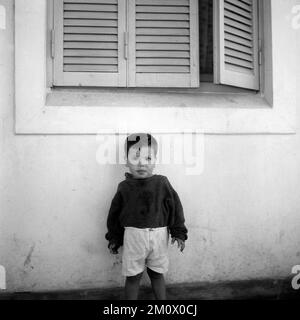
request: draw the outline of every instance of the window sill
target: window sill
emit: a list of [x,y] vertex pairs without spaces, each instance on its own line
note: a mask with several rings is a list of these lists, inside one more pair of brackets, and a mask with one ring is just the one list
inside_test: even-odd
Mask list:
[[99,91],[82,89],[78,90],[67,89],[61,90],[50,90],[44,89],[39,95],[33,93],[28,86],[28,91],[21,96],[17,95],[16,134],[105,134],[148,131],[154,133],[167,133],[196,132],[210,134],[291,134],[295,132],[292,113],[287,112],[291,109],[286,106],[279,108],[271,107],[261,95],[252,93],[174,92],[156,92],[152,90],[143,91],[135,90],[121,90],[108,89]]
[[252,93],[200,92],[166,90],[162,92],[154,89],[145,90],[95,89],[58,89],[48,93],[46,97],[46,103],[43,109],[43,117],[54,120],[43,126],[43,133],[49,128],[48,134],[63,133],[75,134],[120,133],[146,131],[157,133],[199,132],[210,134],[243,134],[266,133],[292,133],[291,128],[285,126],[282,120],[274,118],[274,111],[261,95]]
[[238,93],[227,92],[204,92],[184,90],[183,91],[169,90],[141,89],[122,90],[118,89],[85,89],[58,89],[50,91],[47,95],[43,113],[44,119],[53,119],[43,125],[43,132],[50,134],[87,134],[142,131],[149,131],[153,133],[176,133],[189,131],[213,134],[242,134],[265,133],[293,133],[292,129],[281,118],[277,118],[273,109],[260,94],[242,92]]
[[53,107],[99,107],[122,108],[244,108],[268,108],[270,107],[260,94],[246,90],[224,88],[220,88],[218,93],[212,90],[219,86],[205,85],[198,89],[173,89],[137,88],[133,89],[107,88],[91,89],[79,88],[70,89],[66,88],[58,88],[50,91],[46,97],[46,106]]

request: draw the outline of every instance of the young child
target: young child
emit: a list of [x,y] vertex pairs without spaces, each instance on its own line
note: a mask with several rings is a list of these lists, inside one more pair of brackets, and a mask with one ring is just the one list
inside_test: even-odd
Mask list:
[[146,265],[154,294],[156,299],[166,299],[166,288],[163,274],[167,272],[169,263],[168,251],[169,232],[172,238],[172,244],[177,240],[179,250],[184,251],[187,235],[187,229],[184,224],[185,220],[180,199],[168,180],[165,176],[153,174],[155,165],[158,146],[156,141],[150,134],[139,133],[128,136],[125,143],[125,150],[127,161],[126,165],[130,172],[125,174],[126,179],[119,184],[117,191],[112,201],[107,220],[108,231],[104,237],[109,241],[108,247],[113,254],[117,254],[119,247],[123,245],[122,266],[122,274],[126,276],[125,289],[125,298],[133,300],[138,299],[139,283]]

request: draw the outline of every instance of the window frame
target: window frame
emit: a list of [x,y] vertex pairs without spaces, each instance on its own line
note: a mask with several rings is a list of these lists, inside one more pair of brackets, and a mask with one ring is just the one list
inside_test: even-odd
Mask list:
[[[259,1],[264,7],[264,50],[266,56],[270,57],[266,62],[264,69],[265,74],[263,90],[259,95],[250,94],[230,96],[226,94],[201,94],[195,97],[192,103],[185,103],[186,95],[177,94],[183,104],[178,104],[174,107],[167,105],[162,108],[157,108],[160,104],[144,108],[124,107],[120,104],[116,106],[109,106],[99,100],[91,108],[79,101],[69,105],[64,103],[66,91],[55,92],[50,86],[50,82],[47,78],[47,65],[49,68],[49,46],[46,40],[50,32],[47,26],[47,14],[51,0],[15,0],[15,27],[16,35],[15,39],[16,87],[16,120],[15,133],[20,134],[90,134],[119,132],[123,127],[126,132],[138,130],[148,130],[154,133],[179,133],[186,129],[209,134],[287,133],[295,133],[295,103],[285,104],[280,96],[280,92],[273,93],[273,88],[277,88],[284,81],[278,77],[278,65],[273,64],[274,59],[278,61],[278,50],[274,50],[274,27],[272,23],[280,11],[270,0]],[[57,101],[50,106],[48,97],[54,94],[58,95]],[[148,104],[151,96],[145,93]],[[26,52],[26,64],[24,64],[24,52]],[[31,72],[31,81],[26,77]],[[141,119],[138,125],[134,120]],[[229,103],[224,108],[224,101]],[[230,104],[230,98],[235,101]],[[110,91],[110,95],[116,94]]]
[[[221,92],[242,93],[248,90],[253,93],[261,91],[261,79],[263,66],[262,65],[262,60],[258,67],[258,90],[254,89],[247,89],[240,87],[232,86],[220,83],[220,68],[219,64],[220,50],[220,45],[218,42],[220,26],[220,21],[216,21],[219,15],[218,8],[218,4],[219,0],[212,0],[214,9],[213,16],[213,23],[214,27],[213,34],[213,44],[214,48],[213,57],[213,62],[214,60],[212,79],[208,82],[203,90],[201,87],[206,80],[200,81],[204,78],[200,71],[199,51],[192,58],[193,60],[197,59],[199,70],[197,74],[195,74],[195,69],[192,73],[192,83],[194,84],[199,83],[198,87],[193,85],[190,87],[182,86],[173,82],[172,88],[187,89],[187,91],[192,88],[197,92],[207,92],[207,87],[210,93],[214,92],[217,93]],[[78,87],[82,86],[88,88],[88,85],[78,85],[79,80],[68,81],[69,85],[64,85],[62,81],[57,85],[54,84],[55,73],[60,73],[59,78],[63,80],[62,71],[58,72],[57,64],[54,58],[55,54],[58,36],[53,34],[55,21],[55,0],[48,0],[48,15],[47,20],[49,32],[48,34],[47,49],[47,78],[48,86],[52,88],[58,87],[63,88],[69,88],[73,86]],[[96,84],[94,88],[101,88],[110,87],[118,89],[119,88],[137,88],[141,87],[152,88],[161,88],[162,93],[165,92],[165,85],[163,85],[164,81],[157,86],[134,86],[136,74],[132,71],[135,70],[135,65],[133,62],[135,59],[135,48],[128,48],[132,56],[127,58],[127,62],[123,61],[121,68],[124,68],[124,63],[126,69],[125,76],[127,80],[122,79],[122,83],[127,82],[129,84],[111,86],[106,84],[102,85]],[[256,0],[260,7],[258,11],[259,15],[258,28],[258,37],[260,42],[263,37],[260,26],[262,25],[262,14],[261,16],[262,6],[260,0]],[[130,22],[128,26],[129,32],[127,31],[129,44],[135,42],[135,36],[132,30],[136,26]],[[190,47],[192,48],[199,45],[199,39]],[[130,2],[126,11],[130,11],[132,6],[132,2]],[[88,75],[84,75],[83,82],[87,82]],[[121,47],[124,46],[123,37],[121,37]],[[199,24],[199,19],[198,17],[194,23]],[[261,53],[261,46],[257,48]],[[120,19],[122,23],[124,23],[123,19]],[[97,83],[97,75],[95,81]],[[120,50],[118,55],[121,55]],[[193,34],[191,41],[194,36]]]

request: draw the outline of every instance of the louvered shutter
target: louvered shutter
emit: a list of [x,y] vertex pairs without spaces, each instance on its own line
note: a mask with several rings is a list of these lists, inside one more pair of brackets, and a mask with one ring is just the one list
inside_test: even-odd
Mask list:
[[129,61],[128,76],[129,86],[134,87],[199,87],[199,66],[198,11],[198,0],[129,0]]
[[54,0],[54,40],[55,44],[54,61],[54,85],[63,86],[126,86],[126,62],[124,59],[124,34],[126,26],[126,8],[124,0]]
[[215,38],[215,48],[218,49],[215,56],[215,82],[244,88],[258,90],[259,86],[258,35],[258,5],[257,0],[219,0],[217,9],[217,25],[219,25]]

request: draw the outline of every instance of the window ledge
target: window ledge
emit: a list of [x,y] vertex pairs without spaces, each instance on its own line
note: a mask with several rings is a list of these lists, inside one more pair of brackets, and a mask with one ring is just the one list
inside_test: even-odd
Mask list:
[[69,107],[73,106],[80,107],[92,107],[129,108],[203,108],[248,108],[252,109],[259,108],[271,108],[260,94],[251,93],[213,92],[203,92],[199,90],[178,90],[134,89],[122,90],[115,88],[110,89],[65,89],[51,90],[46,97],[46,106],[57,107]]
[[43,129],[44,133],[47,127],[51,130],[46,133],[77,133],[86,134],[139,131],[149,131],[159,133],[175,133],[187,131],[221,134],[274,133],[292,133],[293,131],[281,118],[277,118],[273,109],[260,94],[248,93],[229,93],[177,92],[173,91],[157,92],[153,90],[121,90],[117,89],[85,90],[60,89],[51,91],[47,94],[43,114],[44,119],[51,119],[50,124],[44,123]]
[[[100,93],[92,92],[50,91],[47,87],[46,69],[47,65],[47,0],[15,0],[15,34],[16,104],[16,125],[15,130],[17,134],[90,134],[120,132],[145,131],[156,133],[177,133],[189,130],[212,134],[256,134],[273,133],[286,134],[295,133],[295,118],[296,102],[294,96],[296,88],[296,82],[290,78],[290,73],[282,73],[282,63],[286,63],[285,68],[293,69],[293,64],[297,59],[297,50],[291,48],[288,54],[280,48],[290,47],[297,42],[297,33],[286,32],[286,37],[281,37],[278,31],[288,29],[281,20],[272,31],[275,37],[276,50],[272,51],[273,70],[270,74],[272,89],[274,93],[272,97],[272,108],[260,95],[232,93],[197,93],[189,94],[178,92],[160,94],[153,92],[141,92],[127,91],[115,93],[108,90]],[[280,21],[282,14],[282,8],[272,1],[272,20]]]

